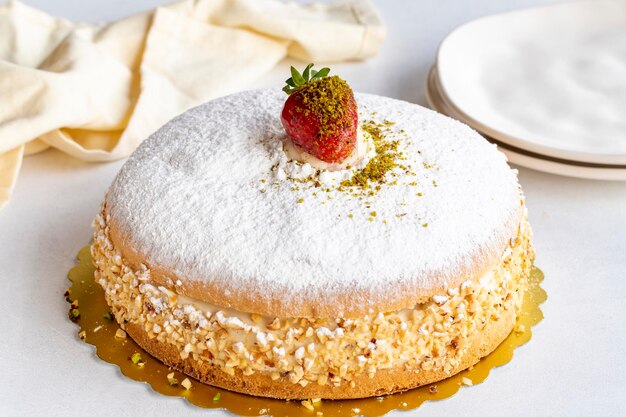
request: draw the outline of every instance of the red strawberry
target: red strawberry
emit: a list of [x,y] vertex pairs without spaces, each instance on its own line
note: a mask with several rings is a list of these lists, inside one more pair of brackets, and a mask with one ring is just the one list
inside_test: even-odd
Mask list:
[[281,116],[281,121],[286,132],[294,143],[321,160],[330,163],[339,163],[351,155],[356,146],[357,138],[358,114],[356,104],[352,90],[345,81],[337,76],[328,77],[329,69],[325,68],[319,71],[311,70],[313,64],[309,64],[301,75],[295,68],[291,67],[292,77],[286,81],[287,85],[283,89],[289,96],[285,103]]

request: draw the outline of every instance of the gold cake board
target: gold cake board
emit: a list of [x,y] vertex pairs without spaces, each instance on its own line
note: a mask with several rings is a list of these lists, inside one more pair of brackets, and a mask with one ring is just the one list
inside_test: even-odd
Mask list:
[[[381,397],[353,400],[327,400],[311,403],[313,409],[306,408],[300,401],[276,400],[236,393],[203,384],[177,371],[171,369],[147,353],[129,337],[123,338],[115,337],[119,326],[116,322],[105,317],[109,311],[102,288],[94,281],[94,270],[88,245],[79,251],[77,264],[67,274],[72,284],[67,299],[78,304],[75,308],[80,314],[74,319],[80,327],[79,336],[87,343],[94,346],[97,356],[107,362],[118,366],[123,374],[131,379],[149,384],[153,390],[163,395],[181,397],[198,407],[224,409],[240,416],[253,416],[270,415],[275,417],[306,416],[340,417],[361,415],[370,417],[381,416],[393,410],[414,410],[427,401],[439,400],[451,397],[464,385],[483,383],[493,368],[507,363],[512,359],[514,350],[531,339],[531,327],[542,321],[543,315],[539,307],[548,297],[540,285],[544,274],[534,266],[530,276],[530,287],[524,299],[522,311],[515,330],[502,342],[496,350],[469,369],[440,382],[401,393]],[[167,376],[173,372],[176,380],[181,382],[187,377],[193,384],[188,390],[180,384],[172,385]],[[130,359],[134,356],[135,362],[140,356],[141,362],[136,364]],[[71,317],[74,308],[69,308]]]

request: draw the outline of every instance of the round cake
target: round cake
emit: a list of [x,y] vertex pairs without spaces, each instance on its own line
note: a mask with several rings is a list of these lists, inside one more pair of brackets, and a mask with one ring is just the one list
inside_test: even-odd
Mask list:
[[252,395],[288,399],[324,398],[339,399],[384,395],[432,383],[464,370],[495,349],[513,329],[520,310],[534,253],[522,191],[504,156],[469,127],[414,104],[372,95],[358,94],[358,144],[350,163],[336,164],[293,156],[302,150],[291,145],[279,118],[286,98],[282,91],[269,89],[243,92],[208,102],[173,119],[144,142],[130,157],[110,187],[96,221],[92,252],[98,281],[117,321],[140,346],[166,364],[208,384]]

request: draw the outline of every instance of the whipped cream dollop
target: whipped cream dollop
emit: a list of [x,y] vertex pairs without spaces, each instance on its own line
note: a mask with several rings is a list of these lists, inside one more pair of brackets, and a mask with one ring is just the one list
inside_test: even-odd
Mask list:
[[282,136],[272,151],[283,154],[278,156],[278,164],[275,171],[276,178],[281,181],[287,179],[303,180],[315,177],[324,185],[333,186],[352,177],[357,170],[364,168],[367,164],[376,154],[372,137],[359,126],[357,133],[357,142],[353,153],[341,163],[330,163],[323,161],[312,155],[296,144],[286,135]]

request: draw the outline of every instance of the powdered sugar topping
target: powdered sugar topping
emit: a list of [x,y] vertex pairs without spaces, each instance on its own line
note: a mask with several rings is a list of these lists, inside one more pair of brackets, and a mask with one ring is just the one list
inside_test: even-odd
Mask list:
[[[290,167],[281,146],[285,136],[279,118],[285,96],[277,90],[254,90],[222,98],[193,109],[171,121],[142,144],[128,160],[111,186],[106,202],[107,212],[135,250],[144,256],[147,264],[170,269],[177,279],[214,284],[230,295],[235,309],[240,290],[253,294],[269,306],[288,302],[297,313],[299,304],[336,302],[338,295],[350,295],[352,303],[376,309],[382,300],[406,297],[407,290],[445,287],[463,271],[473,267],[478,254],[499,259],[516,230],[521,213],[520,196],[515,173],[506,165],[505,157],[467,126],[410,103],[370,95],[356,94],[361,120],[393,121],[392,138],[400,140],[400,148],[413,175],[397,174],[371,195],[358,197],[336,190],[338,174],[300,165]],[[326,191],[306,181],[293,181],[317,175]],[[337,304],[337,312],[350,312],[350,305]]]

